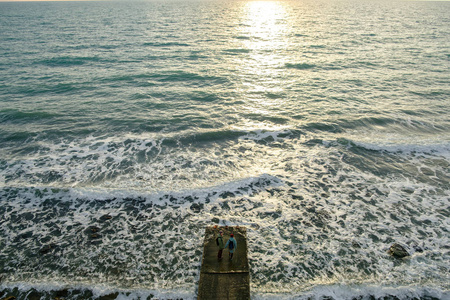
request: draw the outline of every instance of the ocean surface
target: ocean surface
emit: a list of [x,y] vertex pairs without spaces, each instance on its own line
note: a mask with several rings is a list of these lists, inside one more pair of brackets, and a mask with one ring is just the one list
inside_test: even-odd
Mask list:
[[[247,226],[252,299],[450,299],[450,2],[316,1],[216,1],[118,2],[52,2],[0,3],[0,298],[13,294],[19,299],[100,299],[106,295],[120,299],[196,299],[205,227],[214,225]],[[386,253],[393,243],[400,243],[411,255],[400,260]]]

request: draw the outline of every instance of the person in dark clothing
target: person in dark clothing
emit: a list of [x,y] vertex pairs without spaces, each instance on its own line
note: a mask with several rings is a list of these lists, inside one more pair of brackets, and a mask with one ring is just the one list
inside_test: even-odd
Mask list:
[[219,248],[218,254],[218,258],[219,260],[222,259],[222,254],[223,250],[225,247],[223,239],[223,231],[221,230],[219,231],[219,235],[216,239],[216,242]]

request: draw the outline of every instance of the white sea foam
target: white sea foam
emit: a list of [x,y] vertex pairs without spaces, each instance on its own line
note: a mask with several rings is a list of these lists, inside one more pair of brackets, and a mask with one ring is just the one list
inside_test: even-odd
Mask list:
[[308,299],[313,300],[326,298],[331,299],[381,299],[388,297],[399,299],[420,299],[433,297],[435,299],[445,299],[450,296],[450,292],[447,290],[442,290],[430,287],[414,286],[401,286],[395,287],[391,286],[357,285],[351,285],[337,284],[335,285],[320,285],[315,287],[309,291],[306,291],[296,295],[286,294],[282,295],[273,293],[259,294],[258,293],[253,296],[254,299]]
[[113,286],[101,285],[103,284],[96,285],[70,284],[69,281],[66,285],[59,282],[53,282],[49,280],[46,281],[41,283],[38,282],[34,283],[27,282],[11,284],[4,284],[0,285],[0,290],[12,290],[17,289],[24,294],[29,293],[30,290],[35,290],[45,295],[46,294],[51,295],[53,293],[60,291],[64,291],[74,299],[84,299],[84,297],[93,297],[94,299],[112,294],[117,295],[115,299],[121,300],[122,299],[126,300],[137,299],[150,299],[154,300],[173,299],[183,299],[187,300],[196,298],[193,291],[188,291],[181,289],[174,289],[170,290],[160,289],[155,290],[143,289],[130,289],[126,290],[117,288]]
[[[405,160],[411,153],[388,152],[384,149],[372,154],[377,160],[368,163],[353,153],[355,146],[336,142],[325,143],[319,140],[308,140],[293,133],[253,132],[228,144],[228,148],[214,147],[207,152],[191,147],[186,149],[187,155],[173,157],[171,153],[158,150],[160,161],[152,161],[149,169],[135,161],[139,168],[165,175],[161,186],[150,188],[126,188],[123,183],[113,186],[109,183],[93,186],[60,187],[56,184],[4,187],[1,193],[5,219],[0,228],[5,239],[5,254],[8,260],[5,270],[12,270],[19,265],[23,273],[5,276],[6,284],[12,285],[38,270],[37,266],[43,264],[47,275],[40,276],[45,280],[55,279],[64,283],[68,275],[75,282],[89,282],[95,273],[99,284],[114,285],[125,290],[146,286],[153,291],[166,287],[169,291],[179,286],[193,294],[198,271],[203,227],[212,224],[249,226],[249,250],[252,269],[252,290],[262,297],[268,293],[299,295],[319,284],[362,284],[386,286],[393,282],[400,286],[409,283],[424,286],[428,284],[443,284],[442,278],[448,269],[448,237],[445,232],[449,225],[445,212],[448,207],[448,191],[445,187],[445,169],[433,161],[442,159],[440,155],[414,155],[412,160],[404,164],[433,170],[434,174],[423,172],[423,178],[417,178],[393,167],[385,171],[385,160],[395,155]],[[149,143],[149,150],[156,144],[150,141],[108,142],[93,139],[81,148],[74,144],[67,147],[56,145],[54,160],[45,160],[46,164],[72,163],[72,151],[83,153],[85,158],[94,155],[106,158],[89,161],[113,171],[114,167],[102,166],[109,156],[118,165],[135,150]],[[199,161],[217,162],[216,151],[233,166],[223,170],[221,163],[208,170],[215,174],[224,171],[225,175],[214,181],[201,171]],[[385,252],[394,241],[403,244],[413,256],[399,262]],[[49,244],[57,245],[52,252],[37,259],[29,256]],[[82,177],[84,160],[75,163],[76,175]],[[113,182],[137,180],[125,173]],[[99,227],[98,238],[91,238],[91,226]],[[182,172],[186,179],[174,178],[169,172]],[[178,181],[179,189],[164,188]],[[363,147],[357,151],[376,151]],[[243,176],[260,172],[258,176]],[[254,156],[245,155],[249,150]],[[36,169],[43,168],[36,162]],[[239,171],[245,166],[250,170]],[[182,164],[188,164],[183,172]],[[441,185],[433,183],[441,179]],[[265,141],[269,136],[271,145]],[[103,219],[106,214],[112,219]]]
[[398,139],[396,143],[388,143],[384,144],[378,143],[379,144],[360,142],[355,142],[355,146],[356,145],[363,147],[370,150],[391,152],[393,153],[414,154],[421,156],[441,156],[446,159],[450,159],[449,155],[450,151],[450,142],[445,142],[435,143],[434,141],[430,141],[430,143],[424,142],[421,144],[413,143],[415,142],[410,140],[405,143],[398,143]]
[[[353,285],[338,284],[334,285],[319,285],[309,290],[296,294],[288,293],[290,294],[268,292],[264,293],[256,292],[252,293],[252,299],[277,299],[281,300],[294,299],[309,299],[313,300],[326,298],[333,299],[381,299],[388,297],[404,300],[415,299],[447,299],[450,295],[450,291],[433,287],[415,286],[385,286],[363,285]],[[156,290],[140,289],[130,289],[126,290],[104,285],[63,285],[59,283],[52,283],[51,281],[43,283],[17,283],[12,285],[4,284],[0,286],[1,290],[10,290],[17,289],[24,292],[35,290],[44,294],[64,290],[77,296],[87,290],[95,298],[101,297],[106,295],[117,294],[116,299],[157,299],[161,300],[166,299],[196,299],[196,295],[191,291],[173,289],[169,290],[160,289]]]

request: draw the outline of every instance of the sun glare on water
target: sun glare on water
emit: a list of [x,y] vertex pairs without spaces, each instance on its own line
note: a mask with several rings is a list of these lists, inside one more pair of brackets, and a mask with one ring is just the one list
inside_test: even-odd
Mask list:
[[[284,100],[279,97],[283,92],[284,81],[283,69],[279,67],[285,64],[286,56],[286,50],[289,46],[289,33],[290,29],[287,10],[285,3],[277,1],[252,1],[244,4],[241,8],[241,13],[240,26],[236,28],[236,34],[239,38],[236,47],[246,51],[247,55],[238,57],[233,63],[241,76],[242,84],[242,99],[245,99],[246,105],[241,108],[249,114],[270,115],[268,116],[277,115],[273,108],[280,107],[279,102]],[[257,124],[256,127],[272,130],[273,124],[265,123],[263,124]],[[256,125],[250,119],[246,130]]]
[[246,21],[244,30],[251,38],[252,43],[256,41],[259,43],[256,46],[267,48],[273,48],[283,42],[283,36],[286,32],[287,28],[286,19],[286,10],[282,2],[274,1],[258,1],[254,2],[248,2],[243,8]]
[[288,35],[289,27],[286,9],[283,2],[273,1],[257,1],[255,2],[247,2],[242,8],[242,21],[237,33],[243,37],[241,47],[248,50],[250,55],[249,60],[243,62],[243,67],[251,68],[253,73],[260,75],[262,79],[269,77],[274,78],[266,72],[272,72],[274,67],[282,62],[285,50],[288,45]]

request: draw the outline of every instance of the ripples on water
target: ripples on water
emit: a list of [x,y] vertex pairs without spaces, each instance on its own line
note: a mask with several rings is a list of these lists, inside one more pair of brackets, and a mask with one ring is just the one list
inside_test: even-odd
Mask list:
[[[37,294],[82,299],[118,293],[127,298],[195,298],[199,271],[204,227],[214,224],[247,226],[248,230],[252,296],[258,299],[288,298],[311,299],[443,299],[449,296],[449,88],[449,7],[448,3],[308,2],[241,2],[149,3],[0,3],[0,100],[0,248],[1,296],[12,293],[23,299]],[[412,256],[399,261],[385,252],[394,241],[403,244]]]

